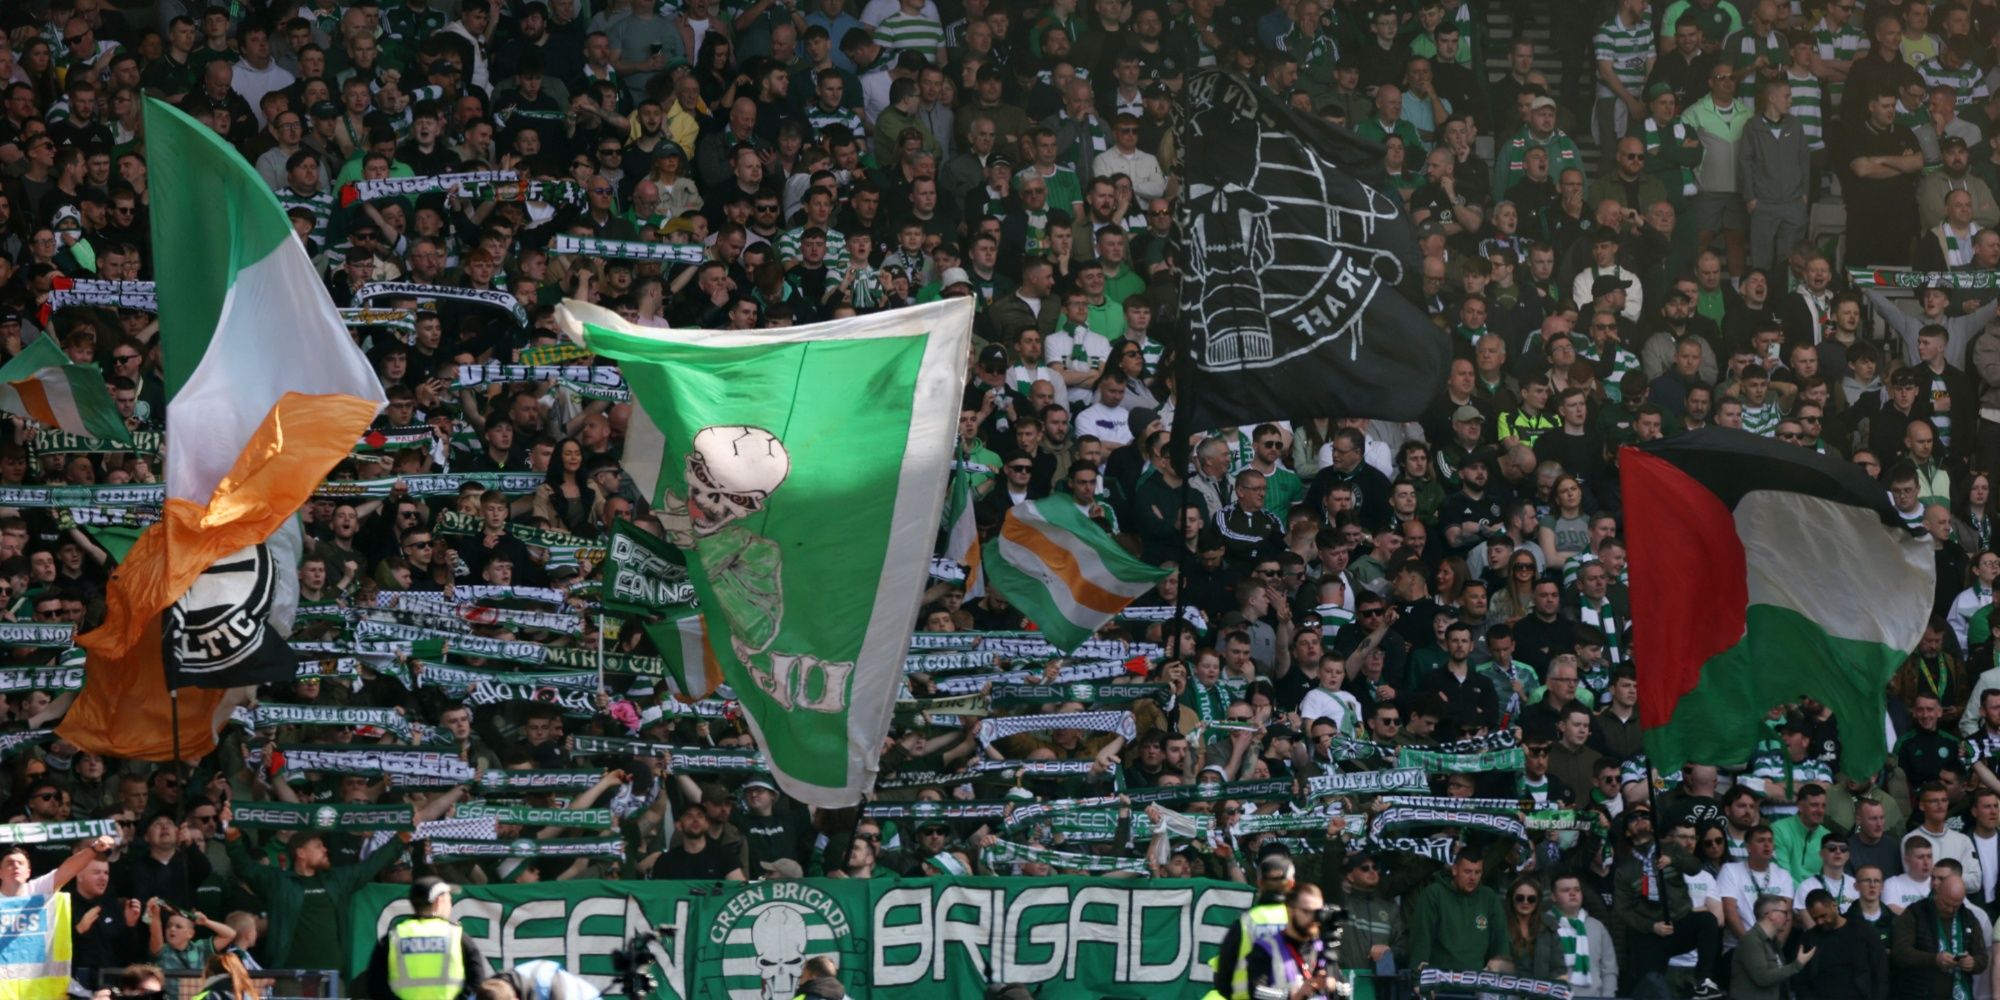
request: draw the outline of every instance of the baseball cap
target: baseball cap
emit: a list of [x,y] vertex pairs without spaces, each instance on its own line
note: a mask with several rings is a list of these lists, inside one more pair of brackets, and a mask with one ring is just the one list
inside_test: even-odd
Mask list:
[[1000,370],[1005,370],[1007,359],[1005,349],[997,345],[989,345],[980,351],[978,358],[978,363],[981,368]]
[[1592,283],[1590,295],[1594,298],[1618,291],[1628,289],[1632,283],[1615,275],[1597,275]]
[[720,783],[708,782],[700,786],[702,804],[723,804],[731,801],[731,795],[727,788]]
[[775,792],[776,788],[769,780],[759,777],[754,777],[743,783],[742,790],[746,792],[750,790],[759,788]]
[[314,103],[310,109],[311,116],[318,119],[335,119],[341,116],[340,108],[332,100],[325,100]]
[[1547,96],[1538,96],[1531,101],[1529,107],[1530,111],[1546,108],[1553,109],[1557,107],[1556,102],[1551,98]]
[[1961,136],[1953,135],[1948,135],[1940,140],[1940,150],[1946,150],[1955,148],[1960,150],[1968,148],[1966,141]]
[[1485,415],[1477,408],[1470,404],[1462,404],[1454,410],[1451,417],[1452,421],[1485,421]]
[[1897,386],[1922,387],[1922,380],[1914,367],[1904,367],[1896,371],[1890,378],[1890,385]]
[[962,268],[953,267],[946,270],[940,275],[939,284],[940,289],[946,289],[958,284],[972,285],[971,280],[967,272]]

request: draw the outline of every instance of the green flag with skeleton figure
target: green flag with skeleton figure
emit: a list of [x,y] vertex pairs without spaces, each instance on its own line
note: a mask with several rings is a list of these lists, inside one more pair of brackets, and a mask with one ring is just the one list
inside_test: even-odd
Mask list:
[[604,308],[570,300],[557,309],[564,330],[594,353],[617,361],[635,402],[627,437],[625,466],[651,498],[669,541],[684,552],[709,648],[771,760],[773,774],[787,794],[823,809],[853,805],[872,786],[936,537],[951,462],[973,315],[970,299],[949,301],[804,327],[742,331],[671,330],[634,326]]

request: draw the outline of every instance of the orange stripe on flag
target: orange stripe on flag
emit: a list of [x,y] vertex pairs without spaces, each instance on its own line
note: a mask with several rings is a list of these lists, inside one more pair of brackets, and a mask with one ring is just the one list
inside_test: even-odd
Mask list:
[[[159,618],[219,557],[266,540],[307,501],[327,473],[346,456],[377,413],[376,402],[345,395],[310,395],[288,392],[271,408],[205,507],[180,499],[168,498],[161,520],[141,534],[109,582],[104,623],[76,641],[87,650],[85,684],[57,732],[64,739],[90,752],[130,759],[165,761],[173,758]],[[203,757],[216,746],[209,717],[226,692],[183,687],[181,751],[184,758]]]
[[1115,615],[1131,602],[1131,598],[1106,590],[1086,578],[1072,554],[1033,526],[1010,514],[1003,520],[1002,537],[1036,554],[1068,589],[1073,600],[1079,605],[1107,615]]
[[59,428],[61,425],[48,398],[46,389],[38,378],[30,378],[10,383],[11,387],[15,389],[30,417],[39,423],[50,428]]
[[704,617],[699,617],[703,668],[707,684],[708,693],[712,695],[723,682],[721,667],[712,647],[709,634]]

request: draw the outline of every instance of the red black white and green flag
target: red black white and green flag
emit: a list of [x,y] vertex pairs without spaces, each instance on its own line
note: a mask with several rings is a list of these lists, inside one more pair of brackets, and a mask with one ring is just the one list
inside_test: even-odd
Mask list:
[[1882,718],[1886,683],[1920,639],[1931,612],[1936,564],[1929,541],[1906,530],[1881,485],[1851,463],[1738,430],[1713,428],[1620,451],[1621,482],[1628,525],[1634,652],[1646,749],[1654,765],[1667,774],[1689,761],[1731,766],[1749,759],[1766,709],[1807,695],[1826,705],[1842,720],[1842,769],[1848,773],[1871,773],[1886,755]]

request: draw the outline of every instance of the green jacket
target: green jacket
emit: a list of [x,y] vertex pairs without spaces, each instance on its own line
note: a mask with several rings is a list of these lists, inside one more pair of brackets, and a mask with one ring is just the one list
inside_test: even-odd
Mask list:
[[1447,970],[1465,971],[1483,969],[1490,960],[1508,955],[1505,913],[1498,892],[1483,884],[1470,893],[1460,893],[1452,882],[1450,870],[1442,871],[1419,894],[1409,930],[1411,967],[1435,966]]
[[393,844],[380,848],[357,864],[333,868],[310,878],[301,877],[288,867],[283,869],[261,863],[252,858],[240,837],[230,837],[226,848],[238,876],[255,890],[266,906],[269,930],[264,940],[262,961],[269,967],[289,968],[297,919],[304,906],[305,885],[316,880],[327,890],[336,907],[338,925],[344,935],[349,919],[349,908],[353,895],[403,854],[402,844]]

